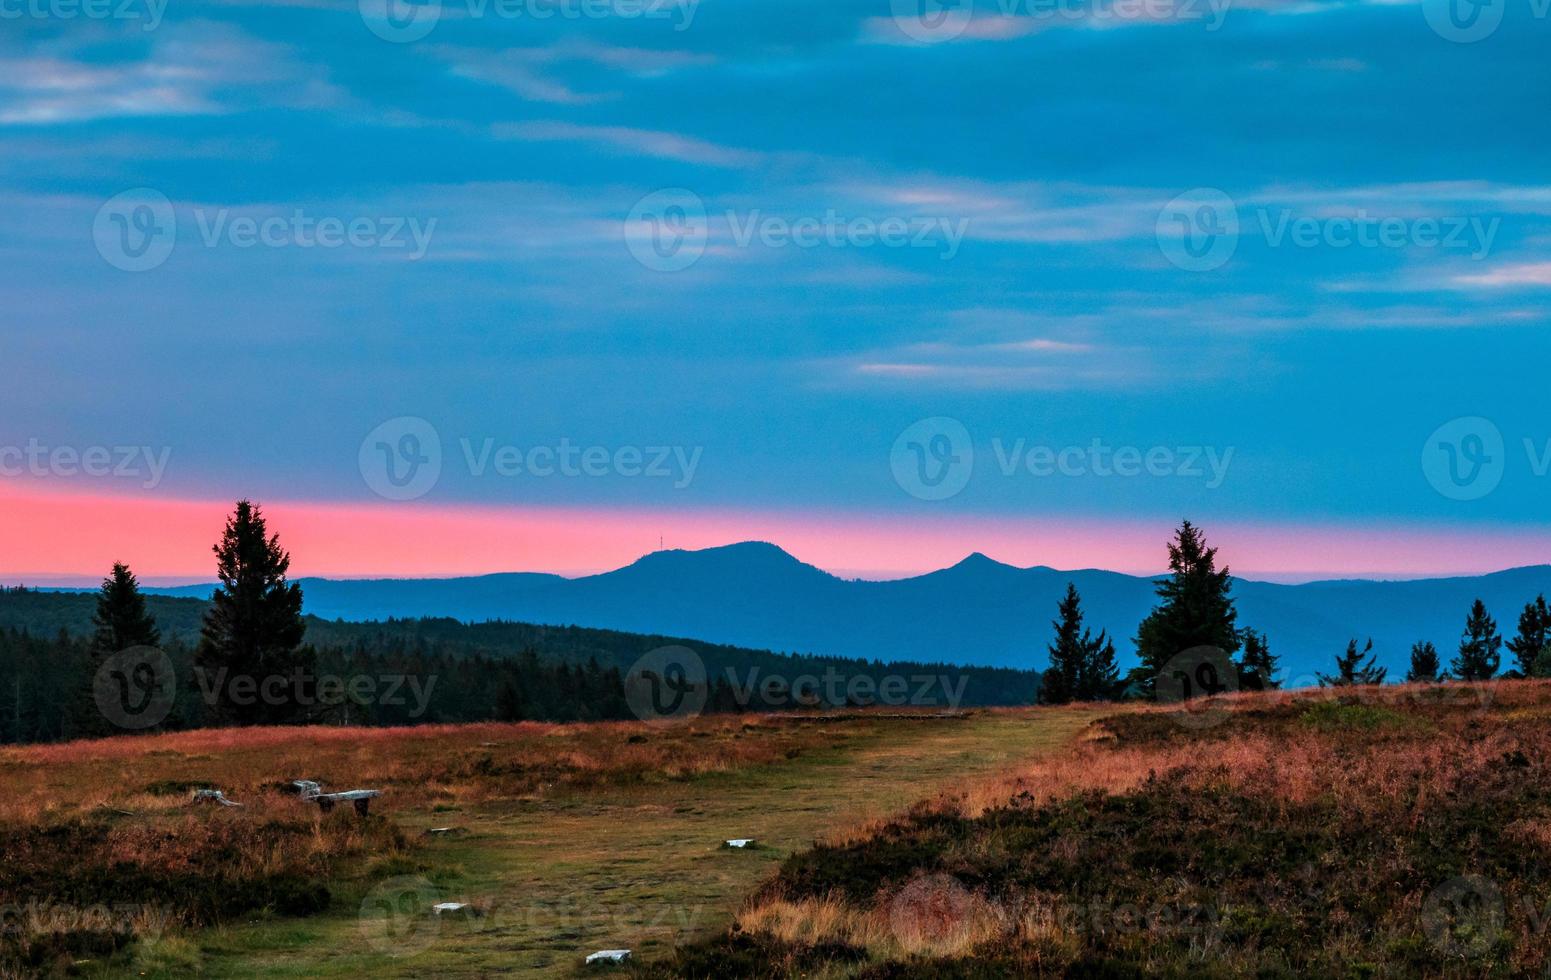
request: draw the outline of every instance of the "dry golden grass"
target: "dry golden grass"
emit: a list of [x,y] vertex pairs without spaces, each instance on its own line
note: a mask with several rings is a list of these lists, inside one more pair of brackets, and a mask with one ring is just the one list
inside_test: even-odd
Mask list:
[[[1303,965],[1377,964],[1379,976],[1542,976],[1551,965],[1544,869],[1551,854],[1551,808],[1543,795],[1551,759],[1551,682],[1503,682],[1240,694],[1195,704],[1186,716],[1170,705],[1119,705],[1064,752],[994,777],[958,785],[901,816],[832,833],[813,853],[794,860],[746,905],[738,924],[755,946],[819,974],[858,955],[872,965],[940,960],[974,961],[981,974],[1055,975],[1114,956],[1147,972],[1205,968],[1214,975],[1295,974]],[[1500,890],[1500,934],[1470,923],[1442,934],[1430,919],[1440,907],[1453,915],[1449,882],[1477,874]],[[742,971],[749,949],[711,944],[684,954],[697,969]],[[1114,837],[1141,815],[1138,826],[1158,830],[1157,837]],[[1226,855],[1259,855],[1282,865],[1249,867]],[[1161,853],[1176,873],[1148,874],[1143,870]],[[1105,917],[1088,919],[1089,900]],[[1128,907],[1143,918],[1119,921]]]
[[[487,724],[396,729],[276,728],[210,730],[0,749],[0,907],[30,910],[0,940],[0,967],[25,963],[39,971],[75,960],[108,957],[132,939],[160,939],[168,929],[204,926],[265,907],[285,915],[307,915],[329,906],[329,884],[349,867],[359,872],[411,862],[418,846],[400,830],[396,815],[507,800],[533,800],[594,788],[670,783],[779,762],[848,737],[811,721],[792,717],[723,717],[670,724]],[[329,789],[380,788],[371,818],[363,821],[346,805],[327,815],[299,798],[289,783],[298,778],[320,780]],[[238,807],[192,802],[193,788],[220,788]],[[158,946],[167,957],[176,954],[176,936]],[[108,923],[93,918],[103,906],[116,910]]]
[[531,723],[375,728],[290,727],[200,730],[144,737],[127,737],[0,750],[0,774],[9,790],[0,801],[0,824],[32,824],[107,808],[144,812],[170,812],[191,795],[179,785],[219,787],[230,797],[262,812],[284,803],[283,785],[296,778],[321,779],[331,788],[385,788],[384,806],[413,806],[431,802],[473,803],[501,796],[541,796],[555,789],[648,779],[676,780],[773,762],[823,742],[815,727],[792,718],[727,716],[673,725],[622,723],[571,725]]

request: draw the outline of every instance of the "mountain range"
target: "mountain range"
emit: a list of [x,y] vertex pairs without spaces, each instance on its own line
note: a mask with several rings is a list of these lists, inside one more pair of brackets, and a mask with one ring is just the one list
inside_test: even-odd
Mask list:
[[[657,551],[615,571],[575,578],[539,573],[510,573],[448,579],[300,580],[308,613],[328,619],[447,616],[470,622],[498,619],[694,637],[707,641],[797,653],[1028,668],[1043,667],[1057,601],[1069,581],[1080,590],[1089,625],[1114,637],[1124,665],[1135,662],[1131,637],[1155,601],[1154,579],[1101,570],[1062,571],[1042,566],[1020,568],[974,553],[953,566],[911,578],[886,581],[843,579],[804,563],[771,543],[747,542],[702,550]],[[1524,603],[1551,589],[1551,566],[1541,565],[1477,576],[1401,581],[1344,580],[1289,584],[1234,580],[1240,624],[1265,632],[1293,684],[1312,684],[1314,670],[1328,671],[1349,640],[1372,638],[1380,661],[1396,679],[1405,671],[1412,642],[1432,640],[1448,664],[1473,599],[1482,597],[1506,636],[1511,636]],[[206,597],[211,585],[146,590],[158,594]]]

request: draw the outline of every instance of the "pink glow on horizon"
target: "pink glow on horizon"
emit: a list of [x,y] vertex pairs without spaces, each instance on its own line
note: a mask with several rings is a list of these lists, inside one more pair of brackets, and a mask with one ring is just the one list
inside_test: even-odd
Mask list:
[[[699,549],[748,540],[772,541],[803,561],[842,575],[875,578],[901,577],[951,565],[975,550],[1012,565],[1108,569],[1136,574],[1155,574],[1164,564],[1163,545],[1176,523],[1170,519],[1028,518],[982,515],[704,510],[688,513],[620,508],[576,509],[319,502],[260,500],[271,526],[293,556],[292,576],[363,577],[432,577],[523,570],[585,575],[622,566],[659,547]],[[0,482],[0,583],[84,584],[100,578],[114,560],[127,561],[147,583],[200,582],[213,579],[211,548],[231,507],[231,501],[171,500],[34,490]],[[1203,519],[1209,537],[1238,576],[1288,581],[1340,577],[1414,577],[1479,573],[1544,562],[1551,558],[1551,532],[1513,528],[1446,528],[1419,530],[1401,527],[1238,523]]]

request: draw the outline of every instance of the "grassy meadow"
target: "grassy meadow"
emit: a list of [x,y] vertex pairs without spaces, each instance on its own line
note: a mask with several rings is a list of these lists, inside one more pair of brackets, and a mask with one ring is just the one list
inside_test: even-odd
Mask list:
[[[279,977],[418,976],[867,977],[1123,976],[1542,977],[1551,966],[1551,683],[1518,682],[1244,694],[1193,703],[1190,712],[1149,705],[980,710],[951,717],[874,712],[705,718],[668,724],[497,724],[399,729],[281,728],[176,733],[0,751],[0,900],[7,908],[0,975]],[[346,807],[324,816],[285,788],[292,777],[385,790],[365,820]],[[618,946],[635,951],[626,968],[583,968],[584,954]],[[189,804],[192,788],[219,787],[242,807]],[[731,836],[757,840],[748,851],[719,846]],[[437,916],[430,907],[445,901],[465,906]]]
[[[577,975],[586,952],[623,945],[644,959],[716,935],[732,923],[739,901],[788,858],[838,828],[864,825],[960,781],[1062,749],[1096,713],[1077,708],[1043,712],[987,710],[950,718],[858,713],[828,718],[787,715],[709,717],[681,723],[497,724],[389,729],[283,728],[201,731],[0,750],[0,778],[16,790],[0,800],[0,900],[10,911],[0,973],[232,977],[405,976]],[[328,789],[379,788],[385,792],[364,822],[346,806],[324,816],[288,790],[291,778],[318,778]],[[218,787],[243,807],[189,805],[193,788]],[[478,912],[432,920],[427,909],[437,902],[463,902]],[[752,851],[724,850],[721,840],[748,835],[758,840]]]

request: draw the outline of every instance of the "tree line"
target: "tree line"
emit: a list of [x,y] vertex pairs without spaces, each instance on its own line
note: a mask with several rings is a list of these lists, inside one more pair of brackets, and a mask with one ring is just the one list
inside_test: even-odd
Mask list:
[[[1042,676],[1039,701],[1048,704],[1155,697],[1158,678],[1170,672],[1170,662],[1187,651],[1208,647],[1220,652],[1233,680],[1221,679],[1218,690],[1263,690],[1279,688],[1285,680],[1265,634],[1239,624],[1229,568],[1217,566],[1217,549],[1208,546],[1201,529],[1184,520],[1168,544],[1169,576],[1154,583],[1159,602],[1139,626],[1134,642],[1140,663],[1123,677],[1117,666],[1113,643],[1102,630],[1096,636],[1084,626],[1079,592],[1072,583],[1058,604],[1053,639],[1048,648],[1050,664]],[[1439,652],[1431,641],[1420,641],[1412,646],[1406,682],[1483,681],[1498,677],[1503,647],[1515,656],[1515,666],[1500,675],[1506,679],[1551,677],[1551,608],[1543,594],[1526,604],[1519,617],[1517,635],[1505,642],[1482,600],[1476,599],[1467,615],[1457,651],[1446,671],[1442,668]],[[1321,687],[1386,683],[1389,670],[1378,665],[1371,638],[1361,648],[1355,637],[1335,659],[1335,672],[1315,675]]]
[[[536,720],[561,722],[635,719],[626,697],[624,669],[650,647],[670,645],[670,638],[504,622],[465,624],[449,619],[392,620],[382,623],[329,622],[302,615],[302,590],[289,580],[290,558],[257,505],[240,500],[214,547],[218,584],[208,601],[156,598],[154,603],[174,620],[169,640],[130,566],[116,562],[94,597],[87,627],[76,596],[14,588],[1,598],[16,625],[0,629],[0,742],[21,743],[104,736],[124,730],[103,708],[95,682],[111,670],[130,697],[144,694],[142,688],[171,682],[166,711],[153,728],[176,729],[228,725],[329,723],[371,725]],[[881,678],[908,672],[932,673],[972,704],[1028,704],[1036,677],[1031,671],[784,655],[714,644],[698,645],[707,665],[706,712],[760,711],[822,706],[781,685],[749,687],[744,680],[826,675]],[[165,655],[168,678],[143,670],[118,670],[117,658],[137,649]]]

